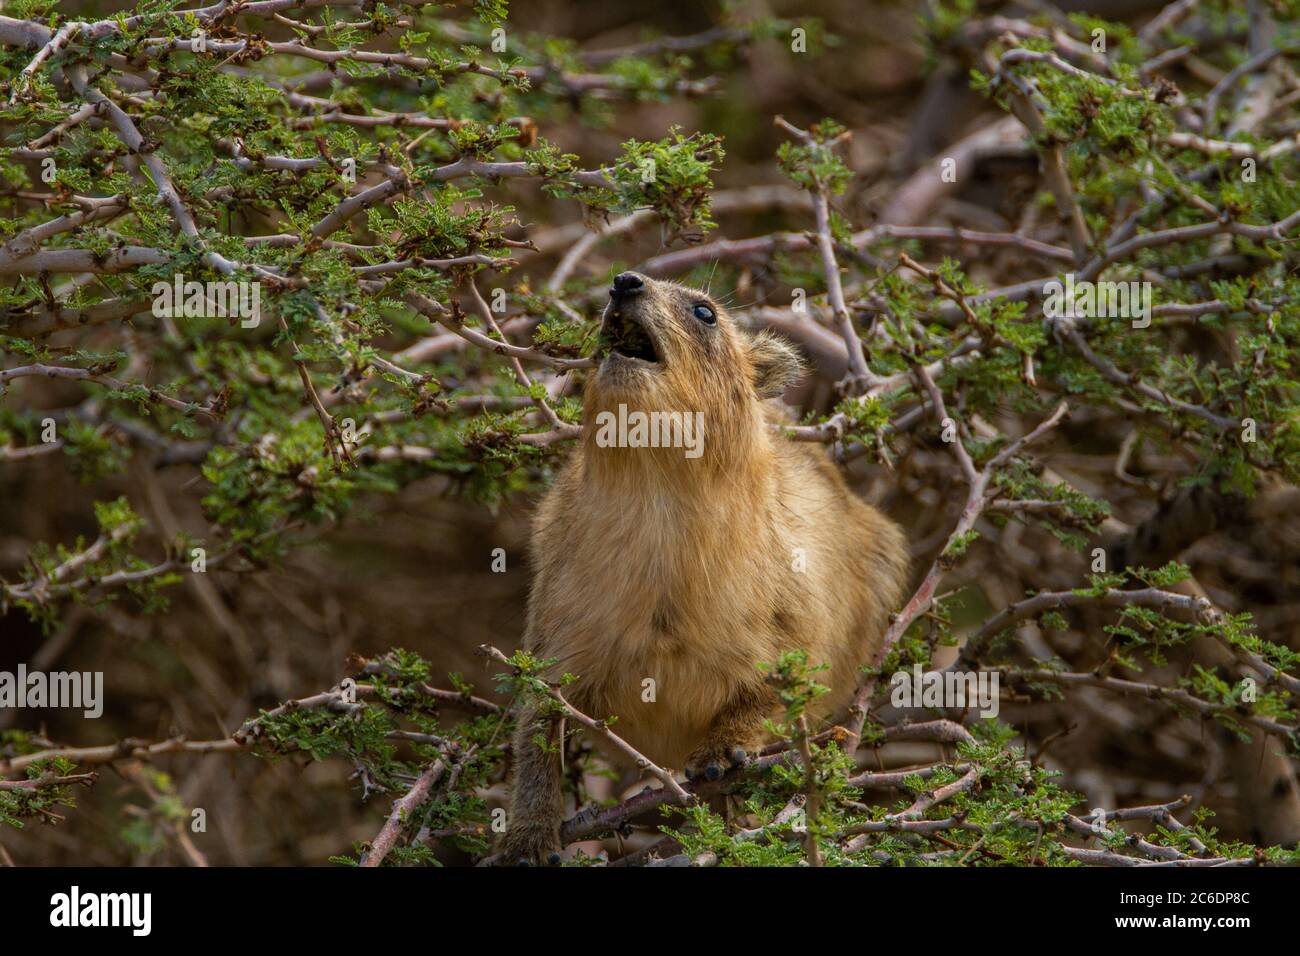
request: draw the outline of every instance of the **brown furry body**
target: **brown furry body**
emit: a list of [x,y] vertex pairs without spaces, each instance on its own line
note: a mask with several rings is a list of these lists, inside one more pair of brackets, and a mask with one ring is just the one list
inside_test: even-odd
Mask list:
[[[758,667],[788,650],[804,649],[813,663],[830,665],[820,679],[833,690],[819,701],[818,716],[844,704],[858,678],[858,668],[872,658],[905,581],[908,550],[894,523],[853,496],[820,447],[788,441],[770,426],[776,416],[763,404],[802,372],[797,353],[778,339],[745,335],[707,296],[695,290],[639,277],[638,290],[612,300],[602,332],[616,347],[587,385],[583,441],[540,506],[533,538],[535,573],[524,646],[541,658],[557,658],[553,678],[567,672],[579,678],[564,691],[575,707],[599,718],[617,715],[616,732],[654,762],[715,777],[760,743],[775,702]],[[544,752],[532,741],[540,730],[556,740],[555,730],[524,714],[516,741],[516,772],[506,843],[507,857],[543,862],[559,850],[560,787],[557,754]],[[688,459],[681,448],[601,447],[595,421],[622,404],[630,410],[704,411],[703,455]],[[648,360],[619,353],[617,344],[632,322],[634,334]],[[646,679],[653,679],[653,701],[645,700]],[[696,317],[701,306],[713,316],[711,323]]]

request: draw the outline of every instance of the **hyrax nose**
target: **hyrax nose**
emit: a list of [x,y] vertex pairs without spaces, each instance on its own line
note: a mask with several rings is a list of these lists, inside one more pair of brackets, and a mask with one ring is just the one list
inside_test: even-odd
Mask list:
[[610,292],[611,300],[617,301],[634,296],[642,292],[644,288],[644,281],[641,275],[634,272],[625,272],[615,276]]

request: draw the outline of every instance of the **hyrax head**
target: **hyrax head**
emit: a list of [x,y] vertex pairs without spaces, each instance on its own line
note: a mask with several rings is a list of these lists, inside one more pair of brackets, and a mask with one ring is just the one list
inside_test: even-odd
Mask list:
[[614,277],[600,332],[603,360],[588,386],[588,403],[603,409],[621,404],[645,410],[679,410],[737,414],[781,392],[801,377],[804,366],[796,350],[783,340],[765,333],[754,335],[741,328],[708,293],[626,271]]

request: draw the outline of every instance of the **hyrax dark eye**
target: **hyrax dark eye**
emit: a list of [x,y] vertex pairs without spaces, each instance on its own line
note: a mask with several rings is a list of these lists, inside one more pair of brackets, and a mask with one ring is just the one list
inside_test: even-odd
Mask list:
[[713,310],[709,306],[700,304],[693,307],[692,313],[694,317],[703,322],[711,325],[716,322],[716,316]]

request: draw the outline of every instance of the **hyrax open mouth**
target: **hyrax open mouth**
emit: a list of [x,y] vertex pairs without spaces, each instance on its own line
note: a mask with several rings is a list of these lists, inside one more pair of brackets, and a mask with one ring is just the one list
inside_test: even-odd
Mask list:
[[602,328],[601,337],[612,353],[652,363],[660,363],[660,358],[656,350],[654,341],[648,332],[639,322],[620,311],[611,311],[606,315]]

